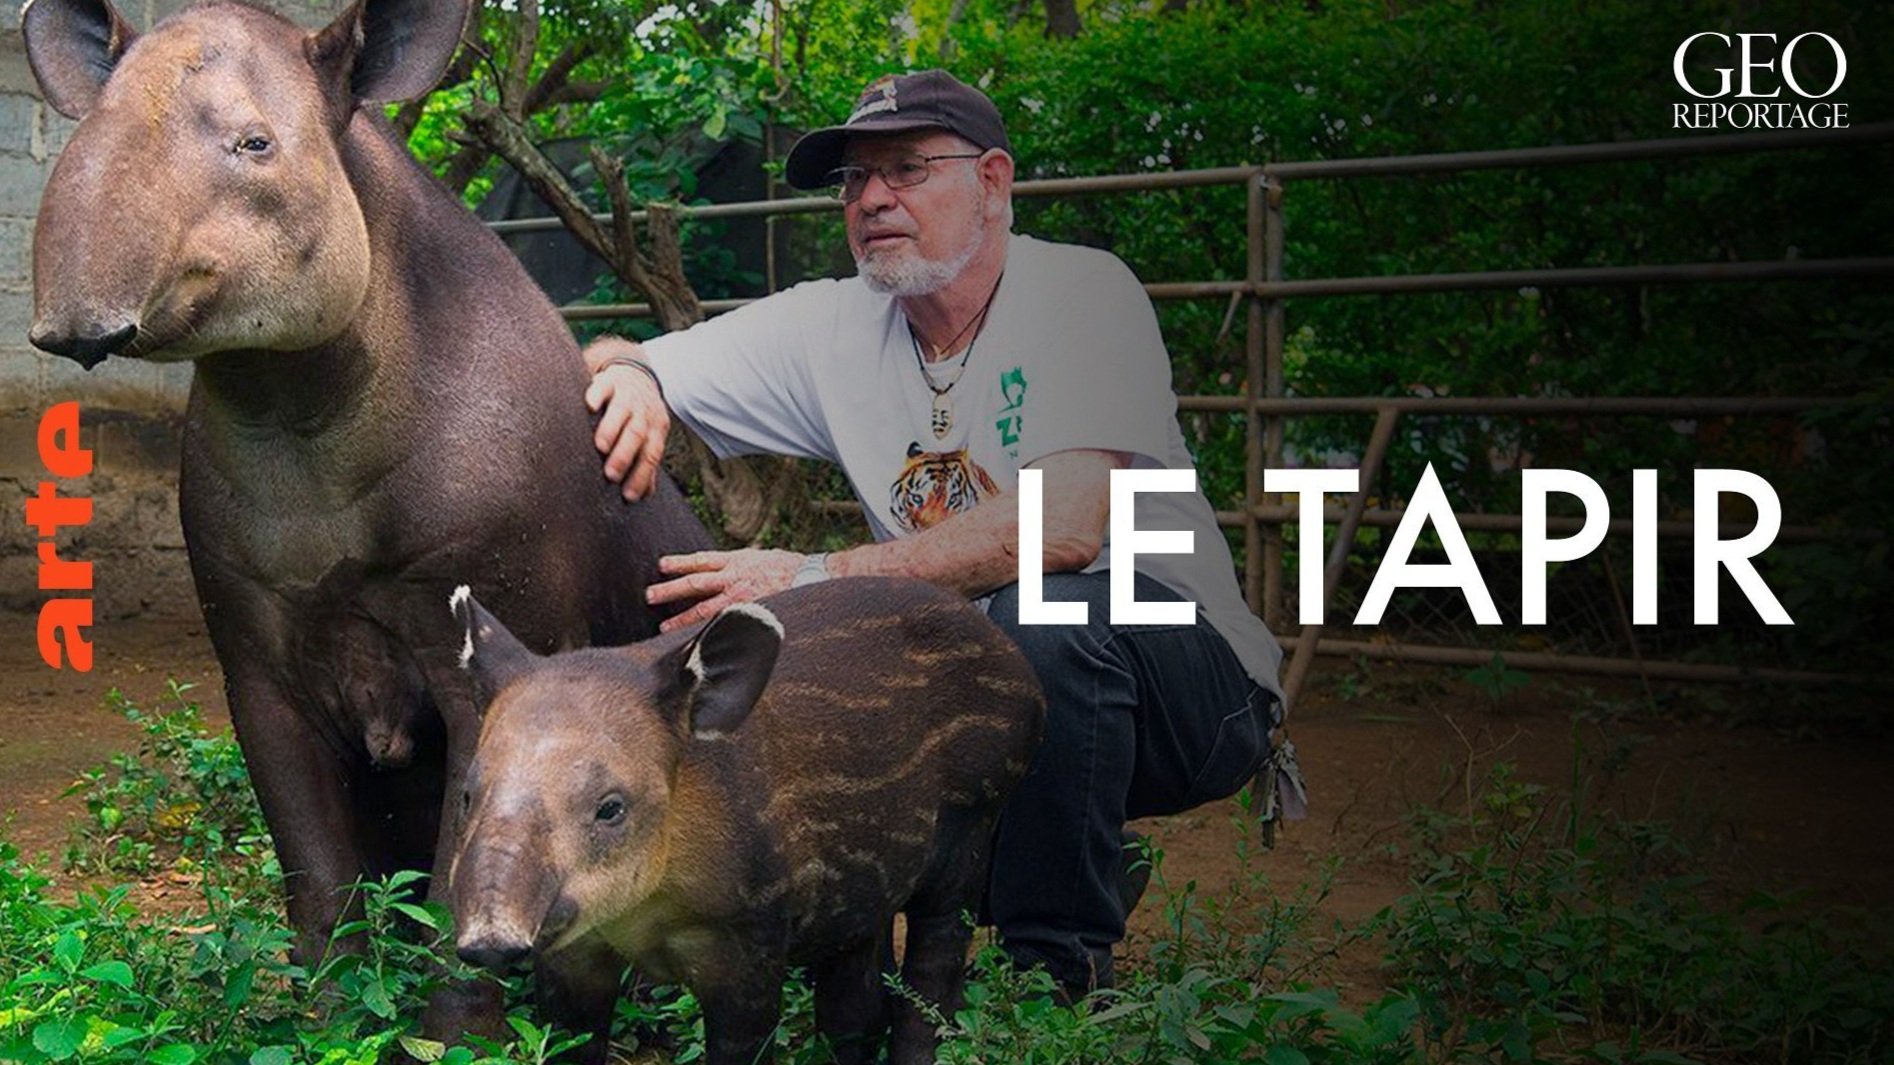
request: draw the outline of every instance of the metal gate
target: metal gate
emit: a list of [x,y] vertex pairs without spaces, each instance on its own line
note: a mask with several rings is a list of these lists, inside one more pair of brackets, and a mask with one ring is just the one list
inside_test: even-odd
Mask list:
[[[1282,527],[1296,520],[1296,508],[1263,490],[1263,472],[1282,463],[1285,419],[1316,414],[1350,413],[1375,416],[1362,459],[1360,488],[1345,505],[1324,508],[1336,538],[1325,563],[1325,598],[1332,602],[1358,529],[1398,525],[1402,512],[1368,505],[1396,426],[1402,415],[1636,417],[1790,414],[1861,404],[1847,397],[1757,398],[1703,397],[1295,397],[1284,394],[1285,307],[1292,300],[1541,287],[1745,282],[1894,276],[1894,258],[1724,262],[1298,279],[1284,277],[1284,205],[1291,187],[1311,182],[1513,168],[1537,168],[1816,148],[1894,141],[1894,122],[1836,131],[1759,133],[1476,152],[1279,163],[1188,171],[1020,181],[1013,190],[1018,197],[1052,197],[1222,186],[1246,189],[1246,276],[1240,280],[1153,282],[1144,286],[1154,300],[1224,300],[1231,316],[1244,310],[1247,395],[1180,395],[1180,411],[1240,415],[1246,419],[1245,493],[1237,508],[1218,509],[1219,524],[1244,530],[1243,581],[1247,600],[1292,653],[1283,683],[1292,703],[1307,681],[1317,652],[1476,667],[1493,661],[1492,649],[1325,639],[1320,624],[1289,634]],[[1859,676],[1781,669],[1645,659],[1626,619],[1630,658],[1501,651],[1503,662],[1534,670],[1632,676],[1658,680],[1859,683]],[[681,216],[703,219],[786,216],[839,211],[841,204],[826,196],[676,208]],[[650,309],[641,303],[563,307],[569,321],[649,317]],[[1464,529],[1517,532],[1523,522],[1519,514],[1455,513]],[[1785,526],[1777,539],[1786,543],[1833,539],[1838,533],[1814,527]],[[557,228],[554,218],[493,223],[500,233]],[[707,314],[736,308],[749,299],[704,300]],[[1689,523],[1660,522],[1659,536],[1690,536]],[[1551,518],[1549,531],[1575,532],[1577,520]],[[1630,522],[1612,521],[1611,533],[1628,533]],[[1877,538],[1876,531],[1841,535]]]

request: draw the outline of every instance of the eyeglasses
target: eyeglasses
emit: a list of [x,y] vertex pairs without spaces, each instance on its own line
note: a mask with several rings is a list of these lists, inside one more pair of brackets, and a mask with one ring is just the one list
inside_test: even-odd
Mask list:
[[902,156],[885,166],[844,165],[830,172],[828,179],[835,197],[845,203],[851,203],[860,198],[870,176],[879,175],[890,189],[910,188],[924,183],[931,174],[931,163],[935,161],[961,159],[979,159],[985,152],[931,155],[915,153]]

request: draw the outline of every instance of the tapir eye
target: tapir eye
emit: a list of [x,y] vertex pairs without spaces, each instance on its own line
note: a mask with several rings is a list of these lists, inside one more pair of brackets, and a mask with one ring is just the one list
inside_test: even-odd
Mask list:
[[268,135],[258,132],[248,132],[239,137],[235,144],[234,149],[237,153],[255,156],[266,156],[273,150],[274,142]]
[[595,820],[600,823],[607,824],[615,824],[623,820],[626,810],[626,804],[622,798],[613,795],[607,797],[600,802],[595,811]]

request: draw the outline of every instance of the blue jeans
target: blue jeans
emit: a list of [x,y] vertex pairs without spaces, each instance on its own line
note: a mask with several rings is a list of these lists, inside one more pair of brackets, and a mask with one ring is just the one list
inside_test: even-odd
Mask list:
[[[1015,640],[1037,673],[1048,701],[1044,739],[999,823],[987,907],[1009,954],[1020,964],[1042,964],[1070,991],[1111,985],[1111,948],[1123,938],[1127,913],[1119,887],[1124,877],[1123,827],[1126,819],[1179,812],[1234,794],[1254,775],[1267,753],[1275,699],[1250,679],[1222,636],[1200,617],[1195,625],[1114,626],[1109,623],[1109,574],[1048,574],[1043,582],[1045,601],[1086,601],[1089,619],[1085,625],[1020,625],[1017,585],[996,592],[988,614]],[[1139,575],[1136,596],[1141,601],[1178,601],[1181,597],[1156,580]]]

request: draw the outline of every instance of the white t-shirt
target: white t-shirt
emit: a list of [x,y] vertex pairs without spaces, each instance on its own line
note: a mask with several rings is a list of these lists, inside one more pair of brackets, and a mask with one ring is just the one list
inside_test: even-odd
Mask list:
[[[1010,235],[1005,273],[960,379],[951,387],[952,425],[944,438],[930,427],[935,396],[924,381],[904,315],[893,297],[874,293],[858,278],[809,281],[720,317],[646,343],[645,350],[673,411],[721,456],[766,453],[825,459],[841,466],[880,541],[915,532],[980,501],[1015,491],[1018,468],[1058,452],[1083,448],[1130,453],[1134,468],[1194,468],[1177,423],[1170,365],[1151,303],[1131,270],[1109,252]],[[1135,568],[1196,603],[1254,680],[1279,697],[1280,646],[1240,598],[1231,552],[1201,491],[1138,495],[1136,528],[1193,531],[1194,554],[1138,554]],[[1109,542],[1087,573],[1110,566]]]

